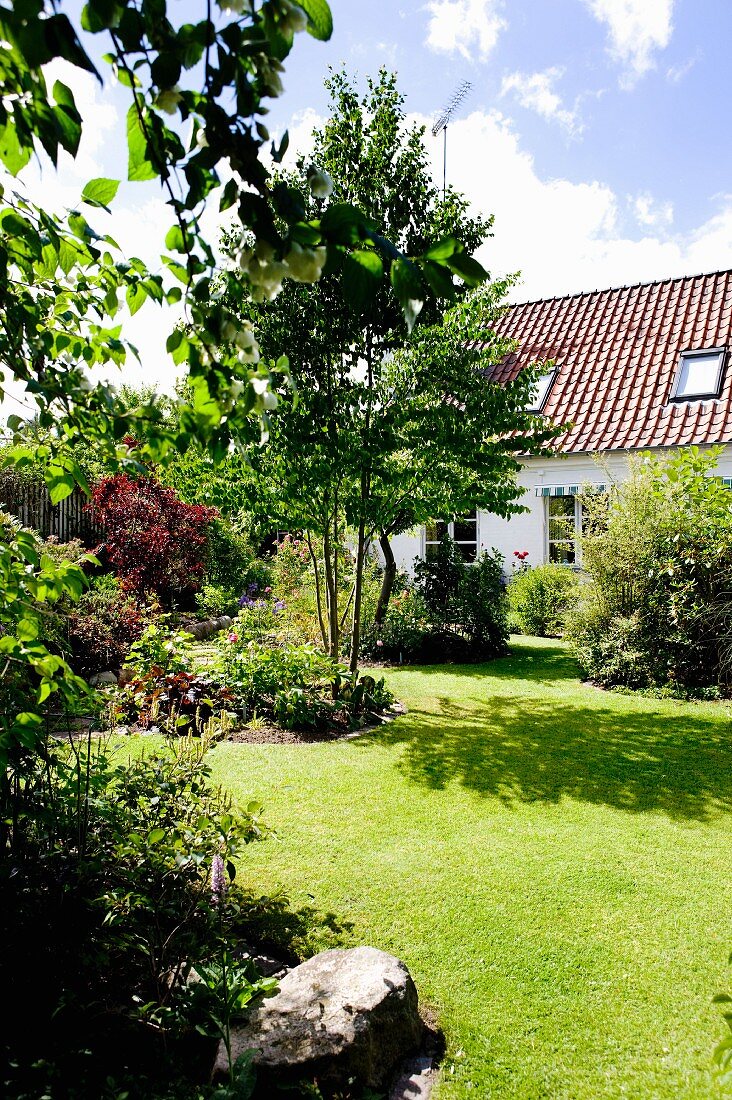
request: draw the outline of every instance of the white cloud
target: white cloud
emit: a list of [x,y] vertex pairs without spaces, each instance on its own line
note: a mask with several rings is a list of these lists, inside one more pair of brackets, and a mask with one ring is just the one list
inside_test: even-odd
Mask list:
[[[521,270],[523,283],[514,293],[515,300],[556,296],[591,289],[732,267],[732,195],[719,198],[719,213],[687,233],[672,234],[661,219],[666,204],[644,194],[647,205],[642,206],[657,224],[644,224],[638,236],[624,229],[626,201],[600,180],[578,181],[541,177],[509,119],[497,111],[475,112],[451,125],[448,140],[449,181],[467,194],[475,209],[486,215],[495,214],[494,236],[482,247],[479,257],[494,276]],[[431,147],[435,178],[442,178],[441,147],[436,140]]]
[[507,25],[501,13],[503,9],[503,0],[429,0],[426,7],[429,14],[426,45],[435,52],[458,53],[470,61],[476,53],[480,60],[485,60],[495,47],[500,33]]
[[555,121],[571,136],[577,136],[583,129],[576,106],[571,111],[563,105],[561,97],[554,89],[554,85],[564,74],[564,68],[555,66],[534,74],[515,72],[503,78],[501,89],[501,97],[513,91],[520,105],[528,109],[536,111],[539,115],[549,121]]
[[656,227],[661,228],[668,227],[673,221],[673,204],[669,201],[656,200],[649,192],[643,192],[631,199],[630,203],[637,222],[642,226],[652,228]]
[[666,77],[669,82],[675,84],[679,84],[693,68],[702,57],[702,52],[699,50],[685,62],[668,68],[666,72]]
[[611,55],[622,66],[621,87],[630,88],[647,72],[655,67],[654,53],[665,48],[669,43],[673,28],[672,21],[674,0],[584,0],[585,4],[599,21],[606,24],[609,34],[609,46]]

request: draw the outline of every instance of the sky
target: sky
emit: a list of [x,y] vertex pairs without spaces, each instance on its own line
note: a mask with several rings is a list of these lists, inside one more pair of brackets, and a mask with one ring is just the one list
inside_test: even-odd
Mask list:
[[[521,272],[513,300],[524,300],[732,267],[732,152],[727,47],[732,38],[732,4],[724,0],[432,0],[401,4],[383,0],[332,0],[334,36],[326,45],[301,34],[286,64],[284,96],[272,103],[268,122],[273,133],[289,129],[292,150],[307,153],[311,129],[325,117],[328,97],[322,85],[329,68],[343,66],[362,80],[383,65],[397,71],[409,118],[424,124],[436,179],[442,181],[443,137],[432,138],[429,127],[464,79],[472,88],[448,126],[447,179],[467,195],[476,211],[495,216],[494,234],[478,255],[493,276]],[[22,178],[27,190],[53,209],[76,204],[82,185],[95,175],[124,179],[126,91],[67,71],[62,77],[73,86],[87,122],[79,158],[63,158],[58,172],[32,165]],[[128,255],[139,255],[157,269],[164,233],[172,221],[156,184],[123,184],[109,220],[93,211],[92,223],[113,234]],[[141,350],[142,366],[126,368],[125,377],[170,388],[175,374],[164,353],[164,340],[173,323],[170,316],[146,306],[125,328]],[[197,15],[197,0],[171,0],[172,10]],[[219,217],[213,211],[207,221],[212,238],[217,237]]]

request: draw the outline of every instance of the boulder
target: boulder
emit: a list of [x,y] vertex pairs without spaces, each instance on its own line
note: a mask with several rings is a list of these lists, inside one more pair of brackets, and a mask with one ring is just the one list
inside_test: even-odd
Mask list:
[[[377,1087],[384,1083],[399,1060],[419,1046],[423,1028],[417,1009],[417,991],[405,964],[390,954],[370,947],[327,950],[289,971],[281,981],[276,994],[263,1000],[231,1034],[232,1058],[252,1049],[260,1087],[266,1090],[268,1082],[284,1083],[307,1075],[332,1084],[344,1084],[353,1077],[362,1085]],[[224,1044],[220,1045],[213,1074],[218,1077],[228,1072]]]
[[118,682],[118,678],[116,673],[112,671],[103,671],[90,677],[89,684],[94,687],[101,687],[114,685],[116,686]]

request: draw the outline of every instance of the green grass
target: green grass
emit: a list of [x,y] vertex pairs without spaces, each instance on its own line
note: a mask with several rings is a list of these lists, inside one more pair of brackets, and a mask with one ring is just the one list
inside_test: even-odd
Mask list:
[[732,746],[727,705],[681,703],[605,693],[579,683],[573,663],[559,643],[521,639],[510,658],[480,666],[395,670],[387,681],[409,708],[408,716],[357,740],[333,744],[273,746],[219,745],[213,755],[216,775],[243,798],[258,797],[279,839],[250,847],[240,866],[241,878],[268,892],[282,884],[294,905],[331,910],[347,925],[346,942],[372,944],[403,957],[445,1032],[448,1047],[439,1100],[469,1097],[554,1098],[573,1100],[719,1097],[710,1058],[723,1029],[711,996],[730,983],[725,960],[732,945]]

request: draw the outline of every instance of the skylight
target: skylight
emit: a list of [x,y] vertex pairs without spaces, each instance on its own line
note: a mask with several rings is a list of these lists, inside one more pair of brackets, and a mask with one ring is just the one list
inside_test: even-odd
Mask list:
[[535,384],[534,397],[526,406],[526,411],[533,412],[541,412],[545,404],[554,378],[556,373],[556,369],[539,376]]
[[715,397],[719,397],[724,359],[724,348],[714,348],[697,351],[688,351],[682,353],[673,396],[674,400],[680,401]]

